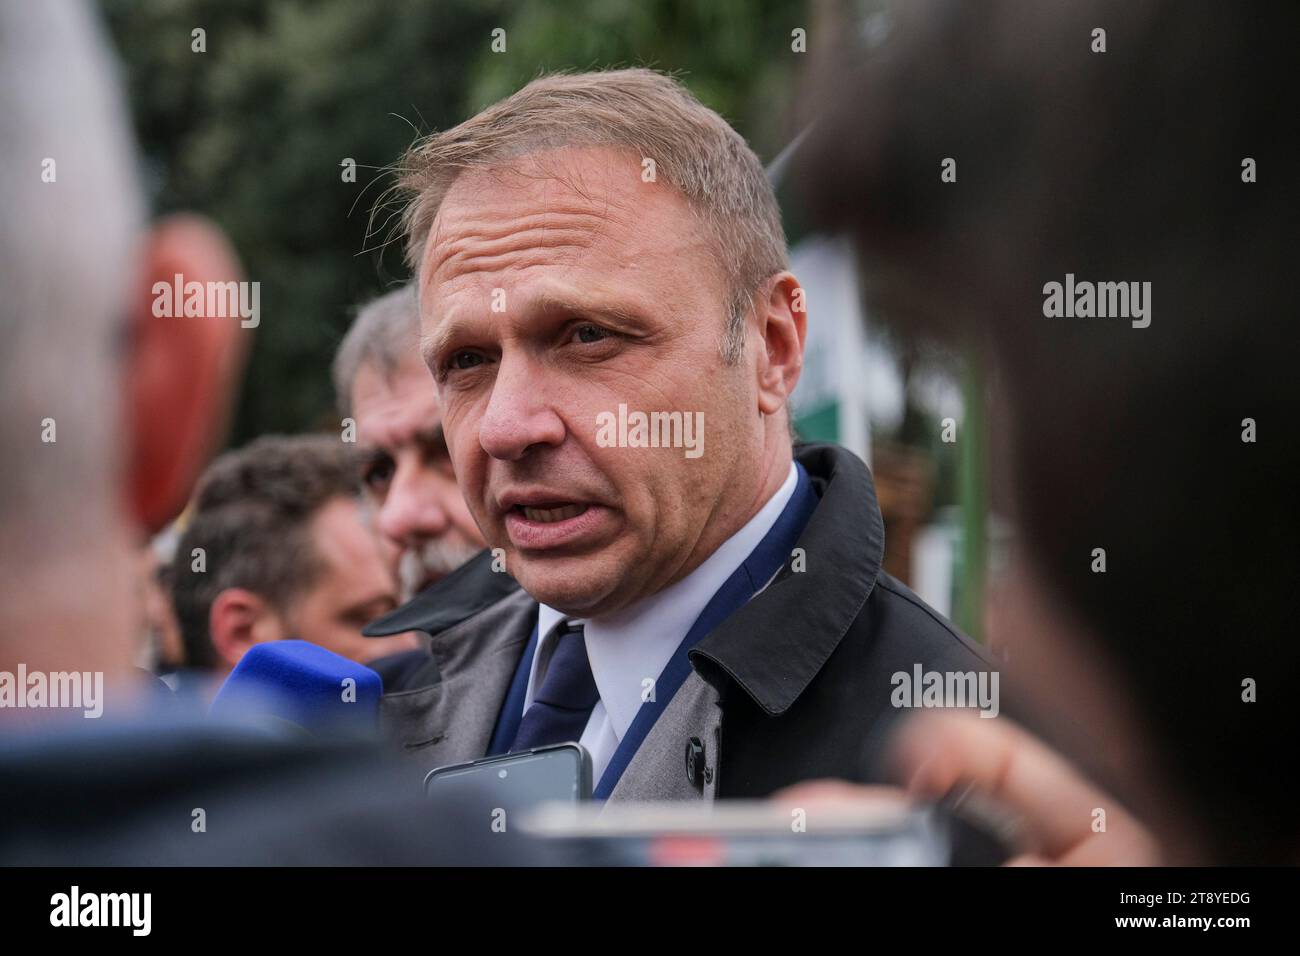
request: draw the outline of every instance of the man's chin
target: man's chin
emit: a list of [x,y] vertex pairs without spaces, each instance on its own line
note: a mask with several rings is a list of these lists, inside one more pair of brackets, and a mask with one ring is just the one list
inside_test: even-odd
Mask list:
[[513,570],[515,579],[530,596],[541,603],[574,617],[587,617],[606,610],[617,579],[605,574],[593,573],[587,558],[587,564],[580,559],[567,559],[559,562],[552,559],[543,563],[525,560],[517,561]]

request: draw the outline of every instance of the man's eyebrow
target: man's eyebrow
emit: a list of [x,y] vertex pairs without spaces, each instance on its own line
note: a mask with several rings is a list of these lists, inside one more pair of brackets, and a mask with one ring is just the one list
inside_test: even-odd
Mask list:
[[546,314],[569,313],[592,319],[606,319],[620,325],[643,325],[646,318],[635,311],[615,305],[600,305],[572,300],[553,294],[542,294],[537,300],[536,305],[538,310]]
[[[616,305],[597,304],[568,298],[554,293],[543,294],[532,302],[528,311],[537,314],[547,315],[570,314],[595,321],[604,320],[621,327],[644,327],[647,321],[644,315],[636,311]],[[436,376],[437,370],[431,364],[431,360],[441,353],[447,343],[461,333],[461,324],[452,318],[428,333],[420,333],[420,355]]]
[[419,343],[420,354],[427,367],[436,377],[437,369],[433,367],[432,360],[439,354],[456,330],[454,325],[441,325],[431,332],[421,332]]

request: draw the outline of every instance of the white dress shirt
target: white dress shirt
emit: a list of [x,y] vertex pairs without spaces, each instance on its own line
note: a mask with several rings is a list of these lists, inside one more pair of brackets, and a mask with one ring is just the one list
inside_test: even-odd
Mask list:
[[[584,624],[585,645],[599,696],[579,742],[590,752],[593,764],[593,785],[598,783],[619,744],[659,676],[708,602],[768,533],[792,497],[797,483],[797,471],[792,461],[786,480],[754,516],[684,579],[614,614],[591,620],[573,619]],[[538,632],[541,638],[532,662],[523,708],[526,712],[545,672],[557,626],[569,618],[561,612],[544,604],[539,606]]]

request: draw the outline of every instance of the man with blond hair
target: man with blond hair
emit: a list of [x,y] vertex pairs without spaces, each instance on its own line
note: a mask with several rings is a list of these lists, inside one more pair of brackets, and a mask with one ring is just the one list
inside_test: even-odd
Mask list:
[[592,754],[596,796],[624,800],[760,796],[810,776],[874,780],[873,749],[906,702],[896,691],[898,674],[971,674],[987,668],[970,643],[881,568],[883,527],[868,468],[836,445],[792,445],[788,400],[800,377],[806,326],[803,289],[789,270],[779,209],[761,163],[740,135],[672,78],[649,69],[542,77],[460,125],[417,143],[402,160],[408,252],[419,299],[422,354],[437,389],[448,447],[468,506],[491,549],[370,632],[418,627],[431,633],[441,680],[387,697],[388,723],[424,768],[576,739]]

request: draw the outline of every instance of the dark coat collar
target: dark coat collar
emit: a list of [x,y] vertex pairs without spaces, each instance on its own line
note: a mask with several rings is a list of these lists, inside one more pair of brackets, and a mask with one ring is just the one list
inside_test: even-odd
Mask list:
[[[715,684],[720,673],[740,685],[766,713],[779,714],[788,709],[817,674],[858,615],[875,585],[883,560],[884,530],[871,475],[860,458],[833,444],[797,445],[794,455],[807,471],[821,502],[797,541],[806,569],[795,572],[793,556],[768,587],[698,643],[689,656],[698,670]],[[493,572],[491,552],[485,551],[453,573],[365,629],[366,636],[384,636],[414,629],[435,635],[488,608],[519,590],[518,582],[503,572]]]
[[776,716],[789,708],[815,677],[861,611],[880,573],[884,544],[884,529],[871,475],[865,464],[849,451],[832,444],[797,445],[794,455],[807,471],[821,500],[797,541],[805,570],[795,571],[796,557],[790,557],[770,585],[703,639],[689,653],[693,665],[716,686],[719,671],[744,689],[765,712]]
[[382,637],[417,629],[432,635],[440,633],[491,606],[518,590],[520,585],[507,573],[492,571],[493,556],[490,550],[484,550],[445,578],[422,591],[407,603],[367,625],[362,632],[367,637]]

